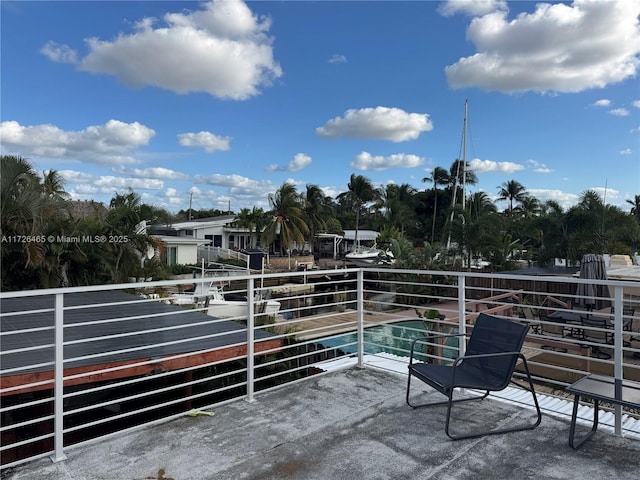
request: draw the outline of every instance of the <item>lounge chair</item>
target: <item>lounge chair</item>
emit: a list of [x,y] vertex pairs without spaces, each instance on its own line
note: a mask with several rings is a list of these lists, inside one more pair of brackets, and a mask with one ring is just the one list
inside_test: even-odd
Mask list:
[[[435,340],[452,336],[465,337],[465,334],[449,335],[434,335],[418,338],[412,342],[406,398],[407,403],[412,409],[447,404],[445,433],[454,440],[533,429],[541,423],[541,414],[526,359],[521,351],[529,326],[480,313],[474,326],[464,355],[456,359],[452,365],[438,365],[414,361],[417,345],[431,343]],[[513,382],[512,378],[518,359],[522,360],[527,379],[528,386],[518,385],[531,392],[537,412],[537,422],[509,428],[497,429],[454,436],[449,430],[452,407],[453,403],[485,399],[491,391],[501,391]],[[445,401],[417,405],[412,404],[410,400],[411,379],[413,375],[449,398]],[[455,388],[463,388],[484,391],[483,395],[452,399]]]

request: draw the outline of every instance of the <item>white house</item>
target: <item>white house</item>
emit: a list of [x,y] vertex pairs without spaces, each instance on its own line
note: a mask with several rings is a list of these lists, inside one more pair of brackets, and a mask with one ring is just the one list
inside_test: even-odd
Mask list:
[[154,225],[151,232],[156,235],[184,237],[204,240],[208,240],[208,245],[229,249],[243,249],[254,248],[258,243],[258,234],[249,230],[248,228],[239,227],[235,225],[236,215],[225,215],[223,216],[176,223],[169,225]]
[[158,235],[153,235],[151,236],[162,241],[166,249],[166,265],[177,265],[175,264],[190,265],[197,264],[198,258],[198,246],[208,244],[208,240],[185,237]]
[[158,238],[164,242],[167,248],[167,264],[197,264],[197,246],[208,245],[230,250],[240,250],[254,248],[258,245],[259,234],[235,225],[236,215],[226,215],[216,217],[176,223],[169,225],[155,225],[151,227],[152,236]]

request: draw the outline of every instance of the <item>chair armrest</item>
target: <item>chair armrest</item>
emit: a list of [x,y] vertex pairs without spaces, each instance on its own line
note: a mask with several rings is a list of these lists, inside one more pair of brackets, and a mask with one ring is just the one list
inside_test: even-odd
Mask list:
[[464,355],[464,356],[456,358],[453,366],[456,367],[466,359],[481,358],[493,357],[504,356],[512,356],[514,355],[519,356],[523,356],[522,352],[514,351],[512,352],[501,352],[481,354]]
[[427,343],[433,340],[444,338],[459,337],[463,337],[467,334],[451,334],[433,335],[429,335],[421,337],[416,338],[412,341],[411,345],[410,354],[410,360],[409,364],[412,365],[414,354],[415,347],[417,343]]

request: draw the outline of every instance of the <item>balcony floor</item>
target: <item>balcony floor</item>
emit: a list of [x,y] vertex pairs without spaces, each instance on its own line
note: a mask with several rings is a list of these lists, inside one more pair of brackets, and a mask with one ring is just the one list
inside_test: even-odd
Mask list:
[[[185,417],[88,445],[69,449],[65,461],[55,464],[48,459],[41,459],[16,468],[7,478],[14,480],[154,480],[323,479],[464,479],[491,478],[582,479],[586,478],[637,479],[640,466],[640,441],[618,437],[600,431],[576,452],[568,446],[568,422],[545,414],[542,423],[536,430],[453,442],[444,433],[445,406],[412,411],[404,402],[406,376],[372,369],[350,368],[256,396],[255,403],[239,401],[216,407],[214,416]],[[491,425],[507,425],[533,417],[533,411],[493,400],[460,404],[454,408],[456,432],[487,418]],[[442,399],[440,395],[432,391],[423,397]]]

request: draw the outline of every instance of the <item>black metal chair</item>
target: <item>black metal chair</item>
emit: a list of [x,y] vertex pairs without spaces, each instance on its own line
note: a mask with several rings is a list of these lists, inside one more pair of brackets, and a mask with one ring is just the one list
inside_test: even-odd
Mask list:
[[587,345],[591,347],[591,352],[593,357],[601,359],[611,359],[611,354],[604,350],[600,345],[608,345],[610,346],[614,344],[614,334],[607,317],[594,315],[581,316],[581,322],[583,327],[582,332],[582,339],[591,343]]
[[[457,358],[452,365],[439,365],[413,361],[416,345],[433,343],[435,339],[457,336],[463,338],[465,334],[443,335],[432,335],[416,339],[412,342],[406,398],[407,403],[412,409],[447,404],[445,433],[454,440],[533,429],[541,423],[541,413],[526,359],[521,351],[529,326],[485,314],[480,314],[471,333],[464,356]],[[452,435],[449,430],[452,407],[453,403],[475,400],[481,400],[487,397],[491,391],[501,391],[513,382],[512,378],[518,359],[522,360],[527,379],[528,386],[517,385],[531,392],[537,413],[537,422],[509,428],[491,430],[461,435]],[[448,397],[446,401],[415,405],[410,402],[410,390],[412,375]],[[455,388],[465,388],[484,391],[484,395],[452,399]]]

